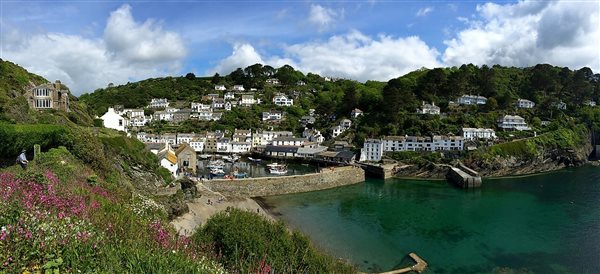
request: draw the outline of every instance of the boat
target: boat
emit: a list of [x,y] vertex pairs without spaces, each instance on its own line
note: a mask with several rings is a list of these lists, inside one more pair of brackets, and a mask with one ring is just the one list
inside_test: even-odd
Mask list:
[[283,175],[287,174],[288,171],[286,167],[284,166],[278,166],[280,167],[272,168],[269,170],[270,174],[279,175]]
[[278,168],[279,167],[283,167],[283,165],[276,163],[278,162],[272,162],[274,163],[267,164],[266,167],[270,169]]
[[208,154],[202,154],[198,156],[199,158],[204,159],[208,159],[212,157],[212,155]]
[[248,157],[248,161],[249,160],[255,163],[259,163],[263,160],[262,159],[256,158]]
[[235,178],[245,178],[247,177],[247,173],[245,172],[234,172],[233,175]]
[[213,168],[212,170],[211,168],[210,174],[214,176],[224,176],[225,174],[224,170],[221,168]]
[[223,160],[230,162],[232,162],[232,163],[237,161],[241,158],[237,155],[234,154],[230,156],[222,156]]
[[210,169],[216,169],[214,168],[221,169],[224,167],[225,164],[224,161],[220,160],[213,160],[215,161],[210,161],[206,167]]

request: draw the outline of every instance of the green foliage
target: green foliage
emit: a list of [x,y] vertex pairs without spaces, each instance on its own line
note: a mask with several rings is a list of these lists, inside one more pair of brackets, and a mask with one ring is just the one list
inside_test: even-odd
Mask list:
[[215,252],[222,255],[220,261],[229,269],[245,272],[261,272],[261,270],[270,269],[277,273],[290,273],[294,272],[307,273],[345,273],[354,272],[354,269],[318,251],[312,246],[307,238],[299,233],[295,232],[290,233],[281,221],[273,223],[254,213],[244,211],[237,209],[230,209],[212,217],[201,230],[195,233],[191,238],[196,242],[212,244]]

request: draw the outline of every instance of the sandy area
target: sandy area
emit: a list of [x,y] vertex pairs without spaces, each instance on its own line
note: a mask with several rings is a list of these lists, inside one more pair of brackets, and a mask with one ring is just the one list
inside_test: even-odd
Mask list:
[[201,196],[193,201],[188,203],[189,208],[189,212],[175,219],[171,223],[180,235],[184,235],[189,236],[198,228],[204,224],[210,217],[217,213],[225,210],[229,207],[232,207],[259,213],[269,219],[273,219],[257,202],[249,198],[231,198],[225,197],[219,193],[213,192],[207,189],[200,183],[197,184],[198,192]]

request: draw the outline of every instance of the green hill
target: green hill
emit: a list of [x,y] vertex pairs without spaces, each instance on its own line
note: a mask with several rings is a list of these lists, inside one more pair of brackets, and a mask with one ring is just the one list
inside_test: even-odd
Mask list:
[[[24,96],[27,90],[41,84],[50,82],[40,76],[31,73],[14,63],[0,59],[0,122],[21,123],[69,124],[91,125],[93,121],[92,117],[88,113],[86,105],[81,103],[76,96],[70,96],[70,107],[71,111],[67,113],[61,111],[51,110],[40,112],[30,109]],[[67,89],[69,88],[63,85]]]

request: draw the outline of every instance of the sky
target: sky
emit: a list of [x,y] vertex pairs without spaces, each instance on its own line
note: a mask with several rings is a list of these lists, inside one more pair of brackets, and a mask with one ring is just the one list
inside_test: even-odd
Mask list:
[[574,69],[589,67],[596,73],[600,70],[600,0],[564,1],[478,1],[354,0],[322,1],[228,0],[122,1],[104,0],[54,1],[0,0],[0,58],[16,63],[51,81],[61,80],[77,95],[105,87],[110,83],[118,85],[153,77],[186,75],[189,71],[198,76],[224,75],[238,68],[260,63],[278,67],[287,64],[306,73],[364,81],[371,80],[387,81],[417,69],[457,66],[465,63],[525,67],[543,63]]

